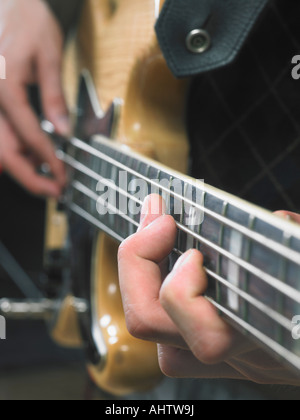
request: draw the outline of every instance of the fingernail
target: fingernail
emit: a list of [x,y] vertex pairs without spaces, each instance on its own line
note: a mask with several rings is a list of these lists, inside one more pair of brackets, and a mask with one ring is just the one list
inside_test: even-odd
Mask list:
[[193,250],[190,250],[184,254],[179,258],[174,266],[173,270],[176,270],[180,268],[184,265],[189,262],[193,255]]
[[144,229],[148,225],[147,221],[148,217],[151,213],[151,200],[149,196],[144,200],[141,210],[140,225],[138,229],[138,231],[140,231]]
[[161,223],[161,220],[165,218],[167,216],[165,215],[158,215],[160,216],[156,216],[158,217],[150,223],[145,225],[144,230],[145,230],[153,228],[156,224]]
[[277,216],[281,218],[289,221],[293,221],[293,219],[291,215],[289,214],[288,214],[281,212],[277,212],[277,214],[276,212]]
[[150,211],[149,211],[151,206],[150,205],[150,200],[147,196],[143,203],[141,210],[140,225],[142,225],[148,215]]
[[149,225],[151,221],[155,221],[163,215],[165,214],[165,208],[164,203],[161,199],[161,197],[154,195],[149,195],[151,196],[147,196],[143,203],[141,210],[140,225],[138,229],[138,231],[139,231],[145,228]]
[[146,198],[143,203],[141,210],[140,225],[138,229],[138,233],[140,231],[144,228],[144,223],[149,213],[149,197],[146,197]]
[[168,276],[164,282],[164,285],[166,285],[171,282],[176,275],[178,270],[179,270],[189,263],[192,258],[194,250],[190,250],[182,255],[177,261],[174,266],[171,272]]
[[68,116],[59,116],[54,121],[56,129],[58,132],[60,134],[66,137],[70,137],[71,135],[71,125],[70,120]]

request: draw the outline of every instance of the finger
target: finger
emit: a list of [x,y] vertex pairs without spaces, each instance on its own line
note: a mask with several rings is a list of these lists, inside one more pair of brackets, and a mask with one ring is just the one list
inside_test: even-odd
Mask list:
[[300,215],[296,213],[285,211],[279,211],[274,213],[278,216],[294,222],[300,224]]
[[166,210],[166,206],[164,200],[158,195],[154,194],[147,196],[144,202],[141,211],[140,225],[138,231],[138,232],[144,229],[150,224],[156,220],[159,217],[165,214]]
[[37,59],[38,69],[38,79],[40,88],[43,107],[44,112],[47,119],[52,122],[57,132],[64,136],[69,137],[71,134],[71,128],[66,104],[63,91],[61,75],[62,73],[62,57],[63,53],[62,46],[55,45],[45,51],[45,49],[41,50]]
[[[177,330],[161,306],[159,300],[159,293],[162,282],[162,278],[159,265],[170,253],[173,248],[177,230],[175,222],[173,218],[169,216],[161,216],[161,211],[156,214],[150,213],[142,218],[142,223],[140,231],[135,235],[131,237],[122,244],[119,251],[119,271],[120,285],[123,298],[123,302],[128,329],[131,334],[139,338],[156,342],[171,343],[186,347],[185,343],[179,335]],[[151,199],[146,200],[146,204],[143,211],[153,202],[153,195]],[[156,198],[159,203],[160,198]]]
[[61,188],[65,187],[66,179],[65,171],[63,163],[58,160],[55,154],[54,148],[49,138],[41,131],[39,122],[28,101],[25,87],[20,86],[10,85],[9,91],[6,83],[6,89],[2,97],[2,105],[5,112],[13,126],[17,134],[27,147],[39,156],[40,160],[49,164],[51,171]]
[[158,355],[160,368],[165,375],[172,378],[188,378],[211,379],[217,378],[236,379],[244,379],[244,375],[226,363],[221,363],[211,366],[206,365],[202,363],[194,356],[192,352],[185,350],[162,345],[158,345]]
[[7,159],[6,164],[4,168],[13,178],[25,188],[33,194],[38,196],[45,197],[53,197],[58,199],[61,194],[61,190],[59,186],[53,181],[37,174],[34,167],[24,156],[20,155],[15,155],[11,159]]
[[231,351],[236,337],[233,331],[224,320],[221,319],[213,306],[203,295],[207,288],[207,279],[203,267],[203,258],[200,252],[192,250],[183,255],[176,265],[173,271],[168,277],[161,288],[160,297],[160,301],[163,307],[178,328],[181,334],[197,359],[206,364],[214,364],[222,361],[231,356]]
[[[160,216],[166,214],[166,205],[164,200],[160,196],[155,194],[152,194],[145,198],[141,211],[141,216],[140,225],[138,229],[138,232],[145,228],[154,221]],[[169,273],[169,257],[168,257],[158,264],[161,272],[161,277],[163,281]]]
[[59,197],[60,193],[60,187],[53,181],[38,175],[35,170],[35,164],[24,156],[21,152],[22,147],[19,146],[19,141],[12,129],[2,115],[0,115],[0,130],[2,138],[0,151],[1,163],[2,167],[6,171],[18,182],[31,192],[37,195],[44,196]]

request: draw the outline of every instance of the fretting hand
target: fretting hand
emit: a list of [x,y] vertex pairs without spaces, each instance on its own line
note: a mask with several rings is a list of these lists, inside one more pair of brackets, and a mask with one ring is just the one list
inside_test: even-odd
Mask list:
[[170,274],[165,277],[164,262],[174,246],[177,228],[172,217],[163,215],[163,204],[160,197],[155,195],[147,198],[143,206],[141,226],[137,234],[133,235],[121,245],[119,253],[119,267],[120,283],[127,325],[131,334],[138,338],[159,343],[159,362],[162,370],[167,376],[176,377],[211,378],[228,378],[245,379],[260,383],[300,385],[299,378],[295,376],[266,353],[228,325],[218,314],[215,308],[203,296],[207,287],[207,280],[203,267],[203,257],[199,251],[191,250],[182,256]]

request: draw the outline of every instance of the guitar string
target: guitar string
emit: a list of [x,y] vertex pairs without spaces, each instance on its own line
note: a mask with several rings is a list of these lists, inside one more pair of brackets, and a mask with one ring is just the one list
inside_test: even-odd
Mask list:
[[[227,219],[217,213],[198,205],[198,209],[205,212],[208,216],[213,218],[222,224],[237,231],[243,235],[276,253],[285,258],[298,265],[300,260],[300,254],[284,246],[264,237],[260,234],[253,231]],[[70,166],[88,176],[102,183],[106,186],[113,189],[133,201],[140,205],[143,204],[132,195],[126,192],[128,191],[122,190],[113,183],[107,180],[86,166],[76,160],[72,157],[66,154],[64,154],[63,160]],[[189,229],[189,233],[194,234],[196,233]],[[168,195],[173,195],[173,191],[169,190],[170,194]],[[158,184],[155,185],[159,188]]]
[[[300,367],[299,357],[285,348],[262,332],[256,329],[250,324],[241,318],[237,316],[224,307],[219,303],[210,298],[208,298],[211,302],[220,312],[224,314],[243,330],[249,332],[261,342],[265,344],[277,354],[278,354],[299,370]],[[278,313],[271,311],[267,306],[267,313],[262,311],[274,321],[290,330],[288,326],[289,322],[287,319],[283,319]],[[207,269],[205,269],[208,275],[214,278],[218,281],[222,283],[225,287],[230,288],[238,294],[239,296],[241,292],[239,289],[235,290],[235,287],[229,284],[227,280],[221,278],[221,277]],[[248,298],[248,302],[256,307],[261,308],[262,303],[246,293],[242,298]],[[91,215],[85,214],[93,218],[96,226],[99,222],[91,216]],[[119,236],[118,240],[122,242],[123,238],[118,235]],[[133,223],[137,225],[132,219],[129,223]],[[133,197],[129,195],[128,199],[133,199]],[[116,236],[115,231],[110,232]],[[278,314],[282,318],[278,320]],[[95,179],[99,181],[99,176]],[[178,254],[182,252],[177,250]]]
[[[282,315],[263,303],[263,302],[253,297],[253,296],[232,284],[227,280],[222,277],[208,268],[204,267],[205,272],[211,277],[233,292],[265,314],[274,320],[279,324],[286,329],[291,332],[293,328],[289,319]],[[177,249],[173,249],[179,256],[183,255],[183,252]]]
[[[231,284],[228,281],[207,268],[204,267],[205,272],[223,285],[228,289],[232,291],[258,309],[266,315],[291,332],[292,328],[291,321],[286,318],[246,292]],[[75,212],[81,211],[81,215],[84,215],[94,226],[99,227],[101,226],[101,230],[103,230],[103,226],[108,227],[100,222],[90,213],[85,210],[77,204],[72,203],[70,207],[77,211]],[[118,234],[114,233],[110,230],[114,237],[121,242],[126,238]],[[84,186],[79,186],[79,183],[77,183],[73,186],[81,192],[84,193]],[[173,251],[180,256],[184,253],[174,247]],[[108,207],[111,211],[118,210],[110,205]],[[139,224],[132,221],[131,222],[135,227],[139,227]],[[120,214],[118,215],[122,217],[124,215]],[[92,198],[95,200],[97,198]]]
[[265,334],[242,319],[212,299],[207,298],[215,307],[225,315],[232,321],[238,325],[244,330],[251,334],[254,337],[264,344],[270,349],[280,356],[290,364],[297,369],[300,370],[300,357],[296,353],[289,350],[285,347]]
[[[285,258],[298,265],[300,260],[300,253],[277,242],[265,237],[259,233],[254,231],[226,218],[219,214],[186,198],[146,177],[121,163],[77,139],[72,139],[72,145],[76,148],[89,153],[94,156],[99,158],[108,163],[123,170],[155,187],[178,200],[196,209],[224,225],[237,231],[248,238],[258,243]],[[96,176],[96,180],[103,182],[103,184],[112,188],[116,188],[113,183],[109,182],[87,167],[81,164],[84,170],[88,170]],[[79,163],[73,157],[69,156],[74,162]]]
[[[193,231],[178,222],[176,222],[178,228],[187,234],[215,251],[219,254],[227,258],[240,267],[251,273],[265,282],[275,289],[300,304],[300,292],[278,279],[259,269],[252,264],[238,257],[227,251]],[[96,180],[99,180],[99,175],[84,165],[76,161],[71,157],[65,155],[64,159],[66,163],[73,167],[75,169]],[[143,203],[123,190],[118,188],[120,194],[124,194],[130,199],[132,198],[137,204],[142,205]],[[91,190],[90,190],[92,194],[96,194]],[[97,196],[98,200],[101,197]]]
[[[207,274],[244,299],[261,311],[266,315],[270,317],[274,320],[279,324],[290,331],[292,328],[291,321],[286,318],[246,292],[231,284],[228,281],[212,271],[206,268],[205,269]],[[76,190],[92,199],[93,200],[98,202],[99,198],[94,192],[84,185],[77,181],[73,181],[72,185]],[[108,210],[112,211],[114,215],[115,214],[123,218],[127,215],[125,215],[119,212],[117,208],[108,203],[106,205]],[[138,228],[140,225],[136,222],[127,216],[126,221]],[[174,248],[173,250],[179,255],[183,255],[183,252],[179,250]],[[122,242],[125,238],[119,236],[119,237]],[[94,220],[95,218],[91,214],[90,215]],[[78,205],[75,206],[79,207]]]
[[[294,353],[268,336],[264,332],[260,331],[248,322],[232,312],[227,308],[209,296],[205,296],[208,301],[219,311],[223,313],[228,319],[232,321],[244,331],[248,332],[255,338],[279,355],[285,360],[298,369],[300,369],[300,358]],[[107,226],[103,225],[102,223],[89,213],[73,202],[70,207],[72,211],[92,224],[102,230],[107,230]],[[278,314],[268,311],[265,314],[277,323],[290,330],[287,326],[288,319],[287,321],[279,320]],[[124,238],[112,231],[112,236],[116,238],[120,242],[127,238]],[[261,308],[261,302],[257,300],[255,307]],[[226,286],[228,286],[226,280],[222,278],[222,283]],[[208,275],[215,274],[206,269],[205,269]],[[253,304],[253,299],[250,295],[249,303]],[[236,293],[240,293],[239,289]],[[219,275],[217,279],[220,280]]]

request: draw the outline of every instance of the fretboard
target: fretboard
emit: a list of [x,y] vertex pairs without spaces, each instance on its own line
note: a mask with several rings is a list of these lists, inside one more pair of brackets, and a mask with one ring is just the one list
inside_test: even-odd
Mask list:
[[[68,199],[70,210],[120,242],[138,230],[142,201],[149,193],[158,193],[164,197],[169,212],[175,219],[178,226],[178,235],[174,245],[173,260],[187,250],[193,248],[200,250],[205,258],[205,269],[209,278],[209,287],[206,296],[218,310],[223,315],[238,328],[256,340],[272,353],[300,372],[300,331],[295,320],[300,314],[300,227],[253,205],[171,170],[102,137],[96,136],[87,144],[77,139],[72,139],[62,157],[69,167],[71,181]],[[140,185],[145,185],[142,198]]]

